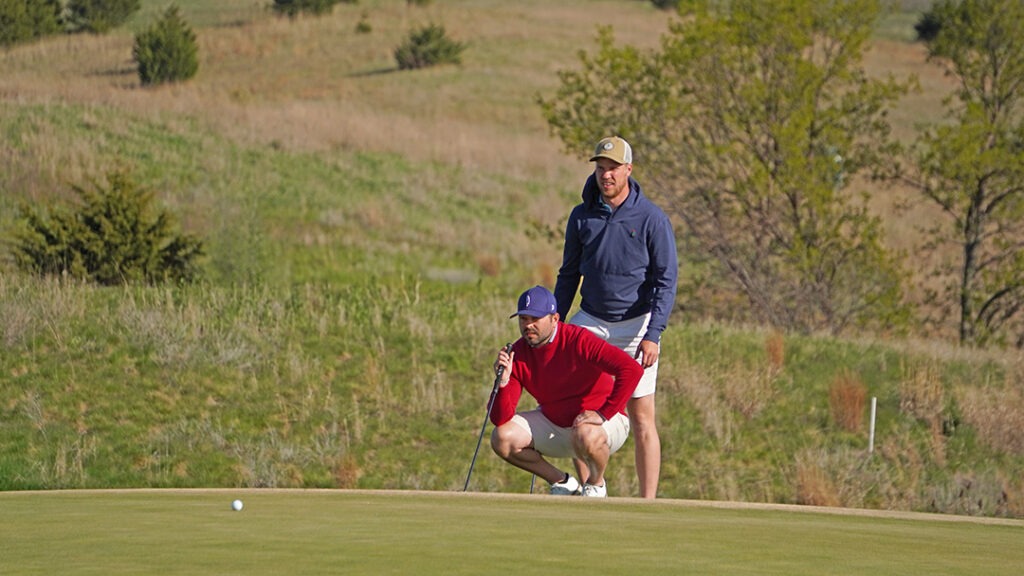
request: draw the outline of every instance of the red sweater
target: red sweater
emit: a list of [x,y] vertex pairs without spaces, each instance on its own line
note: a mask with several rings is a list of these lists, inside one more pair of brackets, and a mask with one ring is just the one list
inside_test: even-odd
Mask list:
[[581,327],[559,323],[553,341],[533,349],[521,337],[513,346],[514,360],[509,382],[505,387],[498,390],[491,413],[491,422],[497,426],[509,421],[515,413],[523,388],[536,399],[543,414],[557,426],[571,427],[576,416],[585,410],[596,410],[607,419],[623,411],[644,371],[638,362],[621,350]]

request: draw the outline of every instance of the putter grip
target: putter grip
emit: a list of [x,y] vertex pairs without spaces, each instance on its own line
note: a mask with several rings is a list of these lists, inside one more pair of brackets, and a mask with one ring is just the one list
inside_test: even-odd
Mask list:
[[[503,375],[505,367],[502,365],[497,368],[496,373],[496,381],[500,381]],[[508,355],[511,351],[512,347],[512,343],[508,343],[504,346],[504,350]]]

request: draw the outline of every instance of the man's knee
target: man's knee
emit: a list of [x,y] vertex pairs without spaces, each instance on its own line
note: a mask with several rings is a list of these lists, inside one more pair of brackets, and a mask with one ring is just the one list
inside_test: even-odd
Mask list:
[[525,431],[520,427],[510,422],[508,422],[493,429],[491,436],[491,446],[493,451],[502,458],[506,458],[522,449],[522,444],[524,440]]
[[630,399],[627,405],[627,410],[631,426],[637,434],[655,427],[655,410],[654,395]]
[[586,424],[574,428],[573,443],[576,450],[581,455],[587,455],[595,453],[600,450],[608,444],[608,437],[602,426],[590,424]]

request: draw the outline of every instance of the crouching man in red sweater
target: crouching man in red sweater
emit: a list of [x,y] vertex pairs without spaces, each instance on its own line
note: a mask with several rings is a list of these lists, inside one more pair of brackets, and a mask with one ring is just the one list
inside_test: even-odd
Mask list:
[[[643,374],[643,368],[627,354],[584,328],[561,323],[553,293],[541,286],[535,286],[520,295],[517,312],[510,317],[518,317],[521,338],[515,342],[510,353],[500,350],[494,366],[495,372],[502,371],[491,413],[491,421],[496,427],[491,436],[491,445],[496,454],[513,465],[535,474],[551,484],[551,494],[606,497],[607,491],[604,475],[610,456],[624,444],[629,434],[629,420],[623,410]],[[578,467],[579,480],[548,462],[544,457],[577,458],[585,465]],[[537,402],[539,408],[516,413],[517,406],[524,388]]]

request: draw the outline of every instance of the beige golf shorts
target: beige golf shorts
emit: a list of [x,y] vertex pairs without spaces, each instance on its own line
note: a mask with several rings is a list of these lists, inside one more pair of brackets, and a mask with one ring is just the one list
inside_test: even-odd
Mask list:
[[[556,426],[538,409],[521,412],[514,415],[511,421],[525,429],[530,433],[533,440],[534,448],[543,455],[558,458],[570,458],[575,456],[572,441],[572,428]],[[628,417],[621,412],[601,424],[606,435],[610,453],[614,453],[622,447],[628,437],[630,426]]]
[[[636,358],[639,345],[646,331],[650,318],[650,313],[619,322],[607,322],[592,316],[581,309],[571,317],[570,324],[583,327],[615,346],[623,350],[632,357]],[[658,368],[658,360],[651,366],[646,368],[631,398],[641,398],[655,393]]]

